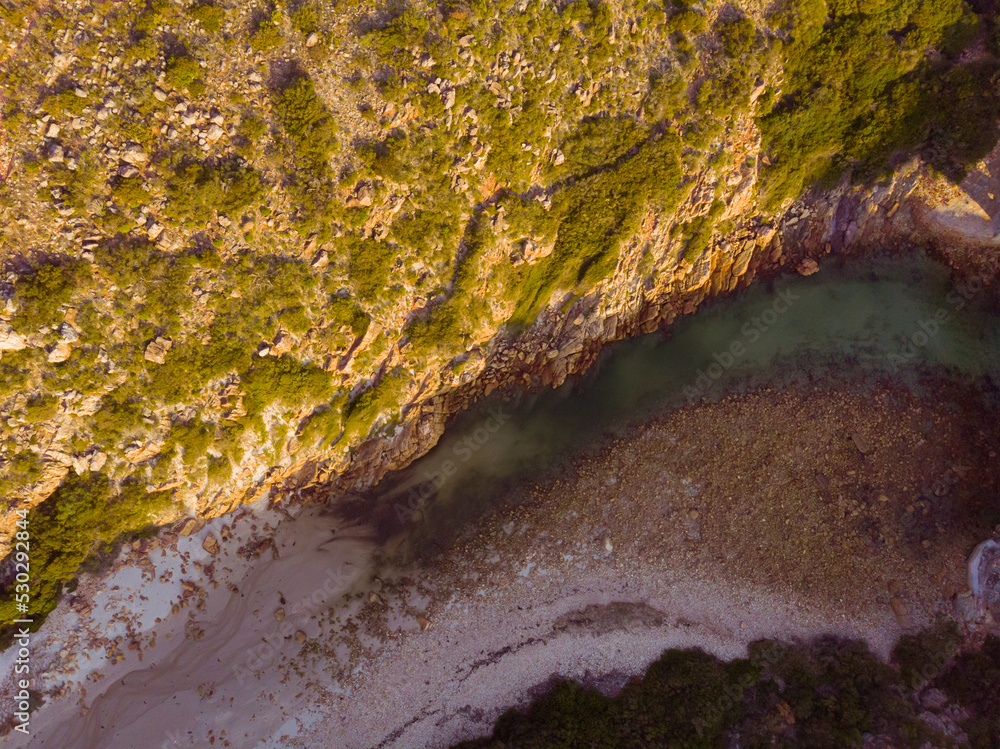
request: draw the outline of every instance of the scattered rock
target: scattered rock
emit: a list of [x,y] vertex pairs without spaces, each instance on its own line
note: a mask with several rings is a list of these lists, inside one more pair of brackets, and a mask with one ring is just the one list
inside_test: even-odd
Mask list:
[[220,550],[220,546],[218,541],[213,534],[208,534],[202,544],[202,548],[211,555],[216,555]]
[[49,363],[58,363],[66,361],[72,355],[72,347],[67,341],[60,341],[49,351],[47,359]]
[[215,144],[220,140],[225,133],[222,127],[214,123],[208,130],[205,135],[206,142],[210,144]]
[[851,437],[857,448],[861,453],[866,454],[871,450],[871,445],[859,432],[853,432]]
[[108,454],[102,451],[97,451],[90,457],[89,466],[89,470],[96,472],[101,470],[106,465],[108,458]]
[[122,160],[136,167],[140,167],[149,161],[148,154],[137,144],[130,144],[125,150],[122,156]]
[[924,691],[920,699],[922,706],[926,709],[938,711],[943,709],[947,703],[947,697],[942,691],[938,689],[931,688]]
[[6,325],[0,324],[0,351],[18,351],[24,349],[27,344],[24,336],[14,331]]
[[148,344],[144,353],[144,358],[148,361],[158,364],[163,364],[165,361],[165,355],[172,345],[172,341],[159,337]]
[[185,537],[190,536],[198,532],[205,525],[205,521],[193,517],[189,517],[182,522],[181,526],[178,530],[179,535]]
[[815,260],[808,258],[800,262],[797,267],[798,273],[803,276],[809,276],[819,271],[818,263]]

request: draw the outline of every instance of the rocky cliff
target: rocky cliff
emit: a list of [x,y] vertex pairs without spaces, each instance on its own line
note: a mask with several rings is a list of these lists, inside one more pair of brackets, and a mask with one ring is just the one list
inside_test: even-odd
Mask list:
[[755,4],[459,3],[383,8],[355,2],[241,6],[204,2],[188,6],[158,2],[5,6],[3,245],[5,307],[0,315],[5,510],[0,517],[1,552],[27,510],[46,533],[59,512],[96,519],[85,543],[52,536],[50,546],[79,550],[52,586],[56,591],[98,541],[109,544],[147,524],[218,515],[262,494],[364,488],[433,447],[450,416],[494,389],[550,387],[587,368],[605,343],[669,324],[710,298],[780,272],[816,273],[828,257],[891,247],[926,246],[964,272],[994,279],[1000,222],[1000,155],[993,150],[998,120],[994,14],[960,3],[902,3],[888,15],[802,0],[764,11]]

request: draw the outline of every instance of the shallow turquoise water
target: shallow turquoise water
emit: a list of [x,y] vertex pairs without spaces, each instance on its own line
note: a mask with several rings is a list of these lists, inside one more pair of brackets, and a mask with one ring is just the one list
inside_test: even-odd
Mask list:
[[946,269],[922,257],[866,259],[864,267],[828,268],[811,277],[789,276],[702,307],[695,315],[679,319],[667,334],[656,333],[608,346],[593,369],[580,381],[511,402],[496,397],[458,418],[430,453],[405,470],[386,479],[373,493],[385,532],[438,538],[449,529],[459,529],[502,497],[510,501],[518,480],[563,466],[566,460],[602,444],[603,439],[673,408],[743,389],[831,383],[842,378],[876,380],[887,377],[919,390],[921,376],[931,372],[976,382],[990,399],[1000,378],[1000,317],[989,292],[978,283],[953,284]]

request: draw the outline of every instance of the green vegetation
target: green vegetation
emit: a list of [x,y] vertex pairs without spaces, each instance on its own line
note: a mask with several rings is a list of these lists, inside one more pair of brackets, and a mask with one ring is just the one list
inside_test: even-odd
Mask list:
[[186,160],[179,164],[167,187],[168,201],[164,209],[165,214],[186,224],[203,223],[211,219],[215,211],[225,215],[234,215],[260,199],[265,191],[265,183],[256,171],[242,164],[235,157],[216,163],[191,160]]
[[265,408],[273,402],[278,402],[289,408],[301,407],[306,401],[321,402],[329,399],[333,392],[330,375],[314,365],[306,365],[288,357],[265,357],[255,361],[253,367],[241,377],[245,395],[244,402],[247,420],[257,419]]
[[199,96],[205,91],[205,85],[201,78],[201,68],[197,60],[190,56],[186,49],[178,49],[168,56],[165,73],[165,79],[168,85],[178,90],[187,90],[191,95]]
[[[861,747],[870,734],[894,746],[947,745],[946,740],[920,719],[919,689],[926,684],[942,689],[955,705],[969,712],[961,724],[975,748],[996,746],[1000,730],[1000,639],[990,636],[981,648],[954,656],[957,640],[953,623],[903,639],[893,655],[908,664],[898,669],[874,656],[863,642],[824,637],[807,644],[791,644],[775,640],[759,640],[749,645],[747,658],[724,662],[699,650],[667,650],[638,680],[633,679],[612,699],[572,681],[560,681],[523,711],[511,709],[498,720],[490,738],[456,744],[456,749],[494,749],[648,746],[689,747],[741,746],[748,747],[807,747],[821,749]],[[914,683],[905,675],[915,668],[929,676]],[[952,645],[940,650],[941,637]]]
[[781,52],[785,82],[770,112],[760,117],[764,152],[770,156],[771,166],[764,174],[762,196],[767,207],[777,207],[816,181],[834,181],[845,171],[854,170],[864,179],[883,174],[895,154],[922,146],[942,171],[957,179],[967,164],[986,154],[996,139],[996,115],[1000,110],[1000,96],[996,86],[997,63],[935,60],[924,53],[929,46],[954,53],[956,45],[976,22],[973,13],[961,0],[945,0],[933,3],[915,0],[893,3],[891,10],[880,6],[860,6],[841,0],[827,4],[806,0],[790,3],[775,20],[790,37]]
[[373,386],[364,390],[348,402],[344,410],[344,439],[346,444],[351,444],[356,440],[367,435],[381,413],[397,413],[404,402],[407,387],[410,382],[410,376],[399,367],[385,373]]
[[14,283],[14,297],[17,307],[12,323],[17,330],[34,331],[41,327],[57,324],[62,318],[60,306],[67,303],[74,295],[85,291],[92,282],[90,268],[84,261],[55,259],[50,262],[40,262],[27,272],[20,275]]
[[[105,554],[130,534],[156,522],[158,516],[172,508],[168,492],[147,493],[141,484],[129,481],[116,489],[105,474],[90,474],[85,476],[71,476],[48,498],[29,513],[24,538],[30,537],[30,606],[27,618],[35,618],[34,629],[40,626],[46,614],[54,608],[66,584],[71,582],[79,569],[91,555]],[[6,629],[5,635],[9,639],[13,619],[24,618],[15,607],[16,588],[12,585],[0,597],[0,625]],[[13,564],[14,558],[8,557],[6,564]],[[16,534],[15,540],[23,538]]]
[[265,51],[279,45],[283,40],[280,29],[281,21],[281,14],[279,10],[272,7],[255,21],[252,27],[250,38],[250,47],[252,51],[257,52]]
[[189,7],[187,11],[190,17],[198,21],[207,32],[214,33],[220,30],[226,14],[225,8],[205,2],[201,2]]
[[313,164],[324,164],[337,145],[336,128],[328,113],[324,104],[317,94],[312,80],[306,76],[296,76],[275,92],[273,96],[276,117],[291,139],[299,157]]

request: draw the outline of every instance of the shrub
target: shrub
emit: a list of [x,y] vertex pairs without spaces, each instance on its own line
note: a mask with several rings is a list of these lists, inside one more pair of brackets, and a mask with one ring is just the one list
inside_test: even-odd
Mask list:
[[0,600],[0,626],[8,626],[16,618],[35,618],[33,627],[37,628],[57,603],[64,585],[72,580],[90,554],[107,551],[127,534],[155,522],[158,515],[169,509],[172,503],[168,492],[147,493],[139,483],[127,482],[116,491],[105,474],[92,474],[81,476],[70,474],[66,481],[51,495],[28,514],[31,545],[31,598],[27,615],[18,613],[15,607],[14,586],[10,585]]
[[225,8],[212,4],[206,2],[202,2],[189,7],[187,12],[194,20],[198,21],[207,32],[214,33],[220,30],[226,16],[226,12]]
[[278,9],[273,8],[256,22],[251,30],[250,43],[251,50],[255,52],[265,51],[274,47],[282,42],[280,27],[281,21],[281,15]]
[[299,156],[314,164],[323,164],[337,145],[336,127],[322,101],[317,94],[312,80],[306,76],[298,76],[272,94],[277,118],[292,140]]
[[200,81],[201,75],[201,68],[198,62],[184,50],[180,50],[170,55],[167,61],[165,72],[165,79],[168,85],[177,90],[188,90],[194,97],[204,92],[204,83]]
[[258,417],[267,406],[276,401],[292,408],[301,406],[308,402],[322,402],[328,400],[333,392],[330,375],[315,365],[303,364],[290,357],[267,357],[257,359],[251,368],[240,377],[244,392],[244,405],[249,421]]
[[410,381],[410,377],[398,367],[384,374],[375,384],[364,390],[354,398],[348,402],[344,410],[344,442],[351,445],[356,439],[367,436],[378,417],[388,412],[397,413],[404,401],[406,387]]
[[142,177],[130,177],[128,178],[118,178],[114,183],[112,187],[112,195],[120,202],[132,209],[137,209],[149,202],[150,198],[150,193],[144,188]]
[[41,327],[55,325],[62,317],[59,307],[68,302],[75,292],[89,287],[92,279],[90,269],[86,262],[79,260],[58,260],[50,262],[41,262],[27,272],[20,275],[14,283],[14,298],[17,303],[17,309],[12,321],[15,328],[22,328],[32,332]]
[[54,395],[42,393],[33,396],[26,402],[24,415],[29,423],[34,423],[46,421],[52,418],[57,412],[59,403],[59,399]]
[[397,259],[397,250],[390,244],[352,234],[345,237],[342,243],[347,251],[349,276],[360,299],[370,303],[376,301],[382,294],[388,283],[390,271]]
[[211,219],[216,211],[222,214],[234,215],[261,198],[265,191],[265,184],[257,172],[234,158],[228,158],[218,162],[202,162],[190,160],[181,163],[167,185],[168,200],[164,208],[164,214],[187,223],[203,223]]
[[646,127],[627,117],[604,117],[584,118],[577,128],[567,135],[559,147],[565,158],[564,163],[551,169],[553,175],[571,174],[584,175],[602,166],[610,166],[633,148],[647,139],[649,131]]

